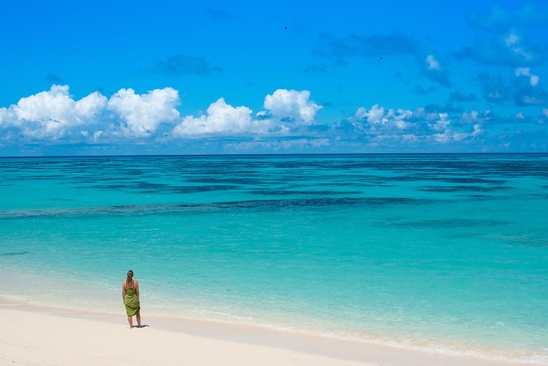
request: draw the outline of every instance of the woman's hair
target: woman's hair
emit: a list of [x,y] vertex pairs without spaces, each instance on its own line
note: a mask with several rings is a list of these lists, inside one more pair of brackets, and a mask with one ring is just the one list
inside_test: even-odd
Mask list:
[[126,284],[127,283],[128,283],[132,281],[133,275],[134,274],[132,270],[129,270],[127,274]]

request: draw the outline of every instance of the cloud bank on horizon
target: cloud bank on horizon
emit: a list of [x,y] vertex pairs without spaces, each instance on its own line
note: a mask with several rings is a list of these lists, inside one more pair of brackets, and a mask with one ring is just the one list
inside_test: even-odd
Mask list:
[[[236,8],[225,10],[207,4],[193,12],[202,16],[200,24],[217,28],[174,51],[170,40],[154,54],[131,57],[131,62],[113,48],[101,52],[111,60],[101,62],[101,57],[90,53],[84,66],[78,65],[79,55],[69,47],[85,49],[96,42],[105,41],[100,34],[85,45],[68,38],[66,33],[46,30],[63,58],[15,47],[16,41],[5,46],[27,61],[18,64],[9,59],[0,62],[4,86],[0,101],[13,101],[0,106],[0,155],[256,153],[463,152],[548,152],[548,94],[545,81],[548,45],[543,34],[548,33],[548,8],[541,3],[489,2],[479,9],[464,1],[460,8],[443,10],[462,15],[458,24],[447,24],[453,31],[438,39],[411,22],[408,26],[393,19],[400,29],[388,32],[352,28],[346,20],[350,13],[333,14],[325,24],[301,18],[301,12],[283,12],[270,26],[249,20],[258,30],[255,38],[241,22],[262,9]],[[138,18],[152,11],[158,24],[168,23],[171,15],[149,4],[152,9],[137,10],[133,15]],[[371,10],[372,5],[349,1],[346,5]],[[440,9],[427,8],[431,13],[426,19],[443,15]],[[144,41],[136,34],[127,36],[126,41]],[[86,33],[85,25],[71,24],[76,30]],[[124,26],[131,20],[124,18],[116,24]],[[13,95],[14,91],[32,91],[24,95]],[[256,47],[252,53],[246,53],[246,46]],[[13,3],[14,12],[24,5]],[[15,36],[17,42],[30,36]],[[41,59],[28,61],[40,53]],[[98,81],[105,86],[91,87]]]

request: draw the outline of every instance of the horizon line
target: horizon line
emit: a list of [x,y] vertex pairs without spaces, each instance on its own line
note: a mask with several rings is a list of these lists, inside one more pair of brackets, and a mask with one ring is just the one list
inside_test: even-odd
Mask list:
[[189,154],[116,154],[94,155],[14,155],[0,156],[0,159],[35,158],[89,158],[142,157],[220,157],[224,156],[228,157],[263,156],[355,156],[378,155],[548,155],[548,152],[370,152],[368,153],[247,153],[239,154],[235,153]]

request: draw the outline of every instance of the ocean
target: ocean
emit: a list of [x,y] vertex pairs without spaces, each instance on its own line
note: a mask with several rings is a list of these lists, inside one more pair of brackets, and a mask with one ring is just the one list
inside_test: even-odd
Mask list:
[[120,287],[129,268],[140,283],[143,320],[149,315],[211,320],[259,326],[439,352],[476,355],[487,358],[548,363],[548,154],[394,154],[382,155],[147,156],[0,158],[0,296],[8,300],[124,316]]

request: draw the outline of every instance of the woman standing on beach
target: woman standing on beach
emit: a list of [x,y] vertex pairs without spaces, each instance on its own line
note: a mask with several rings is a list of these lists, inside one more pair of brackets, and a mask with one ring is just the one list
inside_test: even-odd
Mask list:
[[133,328],[133,322],[132,317],[136,315],[137,323],[137,327],[141,327],[140,307],[139,296],[139,289],[138,282],[133,280],[133,271],[129,270],[127,273],[127,277],[126,281],[122,285],[122,296],[128,318],[128,321],[130,328]]

